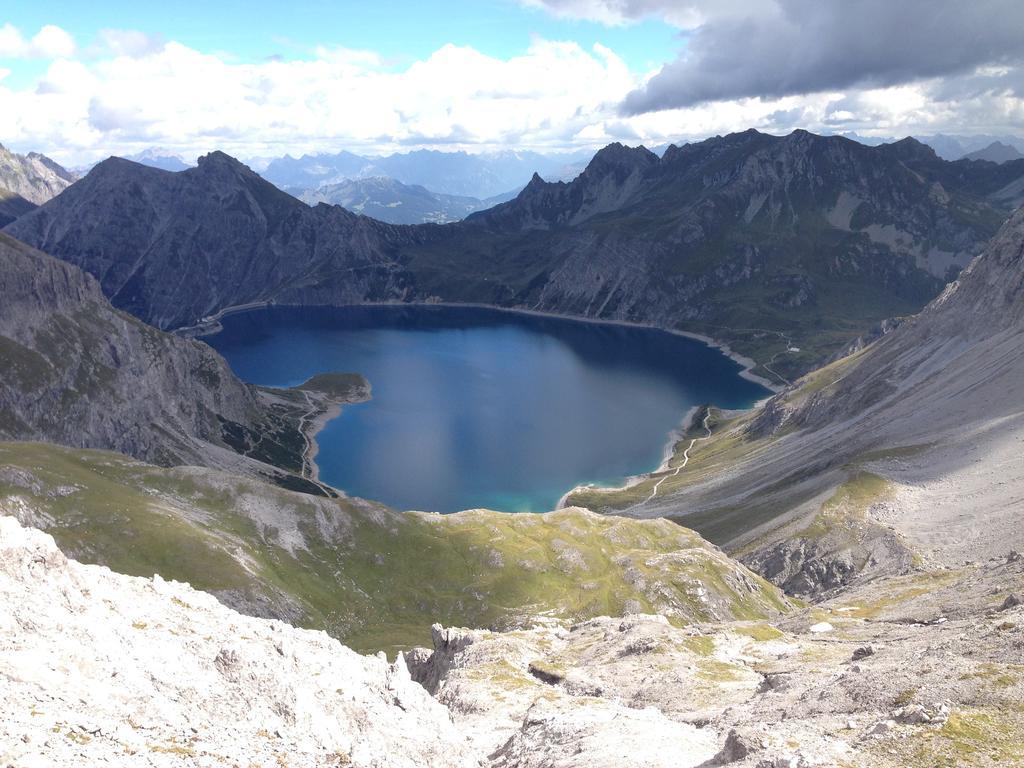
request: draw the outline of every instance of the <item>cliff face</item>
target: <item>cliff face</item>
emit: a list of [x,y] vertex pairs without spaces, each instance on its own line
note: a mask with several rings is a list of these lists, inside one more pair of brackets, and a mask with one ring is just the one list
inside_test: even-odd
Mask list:
[[234,376],[224,361],[206,345],[168,336],[109,306],[96,281],[72,265],[34,250],[5,235],[0,235],[0,348],[0,435],[5,439],[47,440],[75,446],[111,449],[161,464],[206,463],[222,443],[221,419],[252,426],[262,415],[254,393]]
[[5,189],[36,205],[41,205],[59,194],[78,178],[72,173],[44,155],[34,152],[24,155],[13,153],[0,145],[0,187]]
[[883,319],[917,312],[979,250],[1019,197],[1024,161],[1000,165],[944,161],[912,139],[876,148],[799,131],[781,138],[750,131],[668,150],[661,159],[646,150],[612,145],[597,153],[584,172],[570,183],[546,183],[537,175],[516,199],[449,225],[393,226],[324,205],[310,209],[220,152],[202,158],[198,168],[172,174],[115,159],[103,162],[65,195],[7,226],[14,236],[76,264],[97,277],[113,303],[162,328],[188,324],[228,306],[268,300],[300,304],[441,300],[479,302],[591,317],[632,320],[707,332],[762,360],[777,358],[771,367],[787,376],[823,361]]

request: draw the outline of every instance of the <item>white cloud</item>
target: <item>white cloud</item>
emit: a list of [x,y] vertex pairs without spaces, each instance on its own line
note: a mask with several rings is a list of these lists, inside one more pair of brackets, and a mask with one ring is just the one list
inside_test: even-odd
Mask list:
[[609,26],[625,26],[647,18],[660,18],[673,25],[685,30],[693,30],[713,18],[726,18],[737,15],[762,12],[772,4],[772,0],[519,0],[526,7],[543,9],[559,17],[593,21]]
[[157,52],[164,47],[165,41],[162,35],[152,35],[136,30],[110,29],[102,29],[99,34],[99,38],[102,44],[101,52],[103,48],[115,55],[138,57]]
[[447,45],[404,69],[394,69],[372,52],[320,48],[310,60],[235,63],[171,42],[139,56],[120,55],[89,62],[54,61],[36,87],[17,91],[0,85],[0,101],[11,106],[0,119],[0,134],[11,141],[45,147],[125,151],[158,142],[175,148],[203,150],[218,147],[239,152],[324,150],[336,147],[394,147],[418,144],[506,144],[561,145],[599,114],[612,114],[615,104],[639,82],[617,55],[600,45],[588,51],[575,43],[535,40],[522,55],[500,60],[468,47]]
[[[103,45],[84,52],[81,60],[56,58],[37,82],[16,87],[0,76],[0,140],[21,150],[38,149],[73,164],[161,145],[188,158],[218,148],[240,157],[339,150],[383,152],[424,146],[461,149],[595,147],[613,140],[652,145],[754,128],[783,133],[798,127],[824,132],[853,131],[869,135],[899,136],[914,133],[1019,133],[1024,120],[1020,69],[985,66],[959,79],[945,78],[883,88],[834,89],[811,95],[739,98],[630,116],[620,115],[617,105],[646,81],[611,50],[599,45],[586,49],[573,42],[536,39],[523,54],[502,60],[465,46],[445,45],[424,59],[399,67],[370,51],[318,47],[306,59],[242,62],[124,31],[103,36]],[[0,46],[9,44],[7,27],[0,28]]]
[[59,27],[52,25],[45,25],[30,39],[26,39],[20,30],[9,23],[5,23],[0,29],[0,58],[17,59],[45,59],[68,58],[75,54],[75,42],[69,34]]

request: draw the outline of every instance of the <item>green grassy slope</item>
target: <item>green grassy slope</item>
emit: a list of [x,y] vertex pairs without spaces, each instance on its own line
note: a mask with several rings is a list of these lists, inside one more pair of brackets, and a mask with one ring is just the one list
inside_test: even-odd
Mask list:
[[666,520],[638,521],[572,509],[541,515],[471,511],[448,516],[397,513],[379,505],[351,499],[325,499],[293,493],[249,479],[197,468],[160,469],[111,453],[67,449],[46,444],[0,443],[0,511],[49,531],[69,555],[130,574],[187,581],[248,612],[275,616],[327,631],[361,651],[392,650],[429,642],[430,624],[507,627],[537,615],[579,618],[636,611],[658,611],[680,622],[734,618],[757,619],[788,607],[780,592],[688,530]]

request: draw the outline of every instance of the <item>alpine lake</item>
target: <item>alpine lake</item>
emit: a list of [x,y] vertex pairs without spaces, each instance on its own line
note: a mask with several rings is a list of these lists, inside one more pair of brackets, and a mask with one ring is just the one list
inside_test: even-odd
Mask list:
[[688,412],[706,402],[725,409],[746,408],[771,393],[764,387],[742,376],[740,364],[696,339],[647,328],[468,307],[391,306],[324,308],[268,307],[224,317],[221,332],[203,339],[220,352],[245,382],[280,387],[297,386],[319,372],[358,372],[370,381],[373,396],[365,403],[348,405],[317,434],[319,479],[352,495],[380,501],[398,509],[447,512],[480,507],[511,512],[552,510],[564,494],[578,484],[619,486],[631,476],[657,469]]

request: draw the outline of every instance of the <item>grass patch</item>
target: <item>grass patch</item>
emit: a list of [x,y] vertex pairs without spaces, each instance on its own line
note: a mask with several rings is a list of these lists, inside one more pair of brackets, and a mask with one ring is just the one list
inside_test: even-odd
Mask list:
[[295,389],[319,393],[334,401],[343,402],[365,398],[370,388],[369,382],[359,373],[343,373],[334,372],[316,374]]
[[962,768],[968,766],[1013,766],[1024,765],[1024,741],[1019,737],[1024,730],[1024,708],[1019,705],[1014,707],[973,709],[953,712],[940,729],[916,729],[911,739],[904,743],[888,741],[879,746],[892,757],[894,752],[902,757],[905,765],[933,768]]
[[885,611],[892,609],[923,595],[955,582],[963,576],[963,570],[952,570],[950,571],[937,571],[896,577],[886,581],[886,596],[876,600],[855,605],[838,606],[842,611],[841,615],[847,618],[874,619]]
[[38,521],[70,556],[130,574],[186,581],[241,606],[258,603],[300,614],[300,624],[325,630],[360,651],[396,650],[429,643],[431,623],[506,629],[539,612],[573,621],[634,611],[662,613],[682,622],[705,621],[724,615],[750,620],[763,619],[789,607],[779,591],[706,544],[696,534],[667,520],[633,520],[567,509],[544,515],[478,511],[447,515],[397,513],[371,503],[303,496],[248,479],[204,470],[155,468],[111,453],[75,450],[40,444],[0,444],[0,465],[21,469],[30,480],[0,482],[0,509],[12,498],[38,513]]
[[765,642],[779,639],[784,637],[784,633],[771,625],[763,623],[757,623],[759,624],[739,625],[732,628],[736,633],[750,638],[758,642]]
[[858,471],[848,480],[839,486],[833,495],[822,506],[821,510],[808,527],[796,534],[797,537],[816,539],[820,538],[837,528],[856,520],[863,520],[871,506],[892,496],[893,490],[892,484],[888,480],[870,472]]

